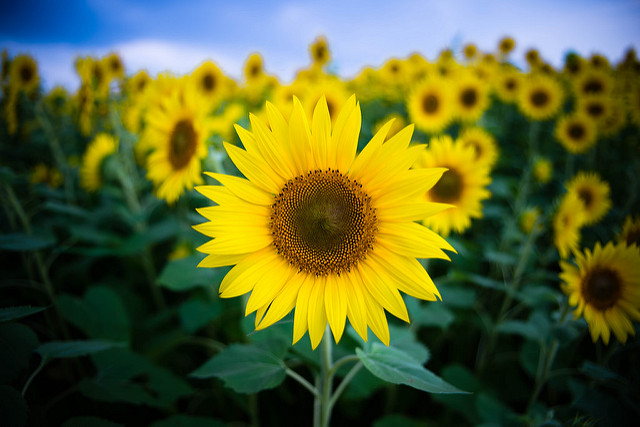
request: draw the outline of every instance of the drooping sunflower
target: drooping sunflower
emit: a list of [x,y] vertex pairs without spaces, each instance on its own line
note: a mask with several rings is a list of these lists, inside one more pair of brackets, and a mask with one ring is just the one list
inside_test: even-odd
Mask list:
[[486,109],[489,103],[489,98],[488,85],[486,85],[473,73],[465,71],[457,73],[452,90],[455,110],[454,115],[463,122],[475,122],[480,118]]
[[610,190],[609,184],[601,179],[597,173],[580,171],[565,185],[568,193],[575,193],[583,203],[584,215],[584,225],[592,225],[601,220],[611,207]]
[[30,56],[21,54],[22,55],[16,55],[12,60],[9,67],[9,83],[11,88],[17,91],[22,90],[28,93],[32,92],[37,87],[39,82],[38,69],[36,61]]
[[454,107],[451,91],[451,83],[444,78],[436,77],[430,77],[417,84],[407,99],[407,108],[410,120],[414,123],[417,128],[428,133],[437,133],[443,131],[453,119]]
[[487,187],[491,181],[488,166],[477,163],[474,148],[454,142],[449,135],[444,136],[431,138],[428,148],[420,157],[415,166],[417,168],[446,168],[447,170],[442,177],[424,196],[427,201],[452,205],[451,208],[425,219],[424,224],[438,233],[447,236],[453,231],[461,233],[471,226],[471,218],[482,218],[482,201],[491,196]]
[[460,134],[457,141],[460,145],[473,147],[475,154],[475,159],[478,164],[486,166],[490,169],[494,166],[498,158],[498,147],[495,138],[487,131],[483,128],[479,127],[471,127],[463,130]]
[[367,340],[367,325],[383,343],[390,344],[385,310],[408,322],[407,311],[399,291],[425,300],[435,300],[440,294],[417,258],[449,258],[441,249],[454,250],[443,238],[416,222],[445,208],[442,204],[424,202],[421,195],[437,182],[444,169],[410,170],[410,166],[423,149],[420,145],[409,148],[413,126],[409,126],[388,141],[383,142],[391,123],[380,130],[357,157],[356,151],[361,122],[360,108],[353,95],[341,109],[333,127],[325,99],[320,98],[310,124],[302,105],[296,97],[289,123],[271,103],[267,103],[268,124],[251,115],[252,132],[236,127],[245,149],[225,143],[227,153],[246,179],[220,174],[208,174],[223,185],[199,186],[198,190],[218,205],[197,210],[210,221],[193,227],[213,239],[197,249],[208,255],[198,266],[205,267],[235,265],[221,282],[220,297],[232,297],[250,293],[245,314],[256,312],[256,329],[268,328],[295,308],[293,342],[297,342],[308,330],[312,348],[317,348],[328,322],[336,342],[342,337],[347,317],[359,336]]
[[622,244],[615,245],[611,241],[604,246],[597,242],[592,252],[588,248],[583,252],[576,252],[575,265],[561,261],[562,270],[559,276],[563,280],[562,289],[569,297],[569,305],[576,307],[573,314],[577,319],[582,315],[588,324],[592,340],[596,342],[600,336],[605,344],[609,344],[611,330],[621,343],[625,343],[629,335],[636,335],[631,321],[640,321],[640,253],[636,248]]
[[581,236],[581,229],[584,224],[584,205],[578,196],[574,193],[566,193],[563,197],[553,219],[554,243],[562,259],[566,259],[574,252],[578,249]]
[[152,150],[147,159],[147,176],[154,184],[157,197],[164,199],[170,204],[174,203],[184,191],[193,189],[194,185],[202,183],[201,170],[201,161],[207,154],[206,140],[208,136],[210,120],[207,116],[207,106],[203,99],[193,91],[191,87],[182,81],[174,92],[167,96],[147,112],[145,129],[140,142],[143,146],[150,147]]
[[557,120],[555,131],[555,137],[566,150],[574,154],[586,153],[597,141],[597,129],[594,123],[586,115],[578,113],[564,116]]
[[552,118],[559,110],[562,105],[563,99],[563,92],[562,87],[556,79],[548,75],[540,73],[530,74],[523,80],[523,85],[521,89],[518,101],[518,105],[523,114],[530,119],[535,120],[546,120]]
[[89,144],[83,156],[81,166],[79,172],[80,184],[86,191],[91,192],[97,191],[101,188],[103,183],[104,163],[107,158],[115,153],[118,149],[118,142],[112,134],[100,133]]
[[640,216],[635,217],[628,215],[625,219],[618,241],[623,242],[629,246],[635,245],[640,250]]

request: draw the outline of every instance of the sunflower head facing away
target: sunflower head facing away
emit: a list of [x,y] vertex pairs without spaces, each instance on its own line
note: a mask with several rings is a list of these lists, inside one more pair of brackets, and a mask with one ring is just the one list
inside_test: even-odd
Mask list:
[[596,342],[600,336],[604,343],[608,344],[612,330],[619,342],[625,343],[628,335],[636,335],[631,320],[640,321],[640,252],[635,248],[622,244],[615,245],[610,242],[603,247],[597,242],[592,252],[588,249],[575,254],[575,265],[565,262],[561,262],[562,271],[559,275],[563,282],[562,289],[569,297],[569,304],[576,307],[574,313],[576,318],[583,316],[588,324],[592,340]]
[[220,297],[233,297],[249,293],[245,315],[255,313],[255,329],[263,329],[278,321],[295,309],[293,340],[294,344],[308,331],[313,349],[320,343],[328,323],[336,342],[342,337],[347,317],[358,334],[366,341],[368,327],[386,345],[390,342],[385,310],[404,321],[410,320],[400,292],[426,300],[436,300],[440,294],[417,258],[449,258],[442,250],[454,250],[443,238],[417,222],[448,207],[442,204],[427,202],[422,197],[443,175],[443,168],[409,169],[424,148],[420,146],[409,147],[414,126],[408,126],[385,142],[391,121],[381,128],[358,156],[356,150],[361,124],[360,106],[352,95],[341,108],[333,126],[325,98],[320,97],[310,123],[302,105],[295,97],[289,121],[269,102],[266,106],[267,123],[250,115],[251,131],[235,127],[245,149],[225,143],[227,153],[245,178],[219,174],[208,174],[222,185],[198,186],[197,190],[217,204],[197,210],[209,221],[193,227],[212,239],[197,249],[207,255],[199,267],[234,266],[224,278],[219,289]]

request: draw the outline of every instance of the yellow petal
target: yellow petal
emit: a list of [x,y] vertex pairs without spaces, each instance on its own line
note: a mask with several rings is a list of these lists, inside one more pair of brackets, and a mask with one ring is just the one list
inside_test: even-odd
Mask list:
[[376,300],[379,304],[392,314],[405,322],[409,322],[409,318],[405,303],[398,291],[396,287],[386,282],[387,277],[381,277],[380,274],[383,270],[375,264],[370,264],[370,258],[358,264],[358,268],[364,287]]
[[198,267],[209,268],[213,268],[232,265],[236,264],[246,257],[246,254],[234,254],[232,255],[207,255],[204,259],[199,262]]
[[308,326],[309,308],[311,292],[315,283],[313,276],[308,276],[299,289],[296,301],[294,319],[293,344],[300,340],[307,330]]
[[364,299],[363,288],[359,274],[355,273],[349,273],[348,278],[344,283],[344,287],[347,301],[347,315],[351,324],[356,331],[365,342],[367,341],[367,307]]
[[241,236],[233,235],[222,237],[218,237],[202,245],[198,249],[198,251],[209,254],[225,255],[226,254],[245,254],[258,251],[267,247],[273,243],[273,237],[269,234],[257,235],[247,234],[249,235]]
[[250,292],[263,273],[265,268],[270,268],[272,264],[279,256],[270,247],[259,252],[254,253],[248,256],[231,269],[223,279],[220,285],[219,290],[220,297],[227,298],[238,296]]
[[308,313],[308,321],[309,335],[311,342],[312,349],[315,349],[321,341],[325,331],[327,322],[327,318],[325,309],[324,298],[326,282],[325,278],[316,279],[309,298]]
[[252,128],[256,137],[256,147],[260,155],[267,161],[274,171],[282,177],[283,183],[293,175],[293,167],[289,152],[285,150],[281,143],[277,141],[273,134],[260,119],[259,119],[251,113],[250,117]]
[[333,143],[337,150],[336,155],[337,169],[343,174],[348,172],[355,159],[357,149],[362,117],[359,102],[356,105],[346,122],[341,132],[335,132],[332,136]]
[[282,258],[280,258],[271,263],[270,267],[258,281],[254,286],[246,305],[245,316],[263,306],[267,305],[272,302],[275,297],[279,294],[283,287],[285,287],[289,279],[294,272]]
[[260,330],[272,325],[280,320],[294,309],[300,288],[302,287],[308,276],[306,274],[302,274],[297,277],[295,275],[281,290],[270,305],[269,309],[264,317],[256,328],[256,329]]
[[361,181],[362,173],[368,170],[371,164],[371,160],[378,157],[379,152],[391,127],[393,120],[391,120],[381,127],[381,128],[364,148],[354,161],[349,173],[351,178],[357,181]]
[[385,313],[381,305],[377,302],[375,298],[364,289],[363,294],[367,312],[368,325],[381,342],[388,346],[390,339],[388,325]]
[[304,173],[308,171],[310,167],[311,145],[311,135],[305,112],[299,100],[294,96],[292,113],[289,122],[289,139],[294,160],[298,170]]
[[[273,202],[273,195],[258,187],[250,181],[242,178],[229,175],[205,172],[205,174],[215,179],[236,196],[247,202],[260,205],[265,205],[270,206]],[[206,186],[195,187],[200,192],[199,188],[206,187]],[[202,193],[206,196],[208,194]]]
[[312,134],[315,140],[314,149],[315,166],[323,170],[329,168],[328,159],[328,148],[330,143],[331,133],[331,121],[325,96],[322,95],[314,110],[312,121]]
[[347,296],[344,289],[345,285],[343,276],[331,277],[333,276],[328,276],[326,282],[324,299],[325,305],[326,315],[336,343],[338,343],[343,333],[346,321],[347,309]]
[[224,147],[232,161],[244,176],[261,189],[272,194],[276,194],[280,191],[281,187],[277,182],[277,174],[262,160],[240,148],[232,145],[228,143],[224,143]]
[[440,248],[455,252],[452,246],[441,236],[422,225],[414,222],[408,223],[396,223],[386,222],[379,225],[379,232],[377,236],[377,243],[401,255],[419,258],[437,258],[449,260],[449,258]]

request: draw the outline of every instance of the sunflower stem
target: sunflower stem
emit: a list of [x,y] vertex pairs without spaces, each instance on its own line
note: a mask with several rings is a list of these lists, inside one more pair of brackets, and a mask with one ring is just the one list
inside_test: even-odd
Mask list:
[[289,376],[300,384],[308,390],[313,394],[314,398],[319,399],[321,398],[321,396],[317,389],[303,377],[296,372],[289,368],[287,368],[285,372]]
[[321,427],[328,427],[332,408],[331,402],[332,382],[333,378],[332,369],[332,350],[331,331],[328,324],[327,324],[324,336],[321,342],[321,370],[318,385],[320,396],[316,400],[314,407],[314,425]]

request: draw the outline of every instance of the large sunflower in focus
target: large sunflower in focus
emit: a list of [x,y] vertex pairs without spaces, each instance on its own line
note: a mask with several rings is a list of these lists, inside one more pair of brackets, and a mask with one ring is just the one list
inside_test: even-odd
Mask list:
[[443,78],[435,77],[429,77],[415,86],[407,101],[407,108],[409,115],[411,121],[415,123],[416,127],[424,132],[431,133],[438,133],[445,129],[453,119],[454,107],[451,91],[451,84]]
[[182,82],[177,90],[162,99],[152,108],[147,112],[145,132],[140,142],[144,147],[151,147],[152,151],[147,158],[147,176],[154,184],[156,193],[158,197],[166,200],[170,204],[176,201],[185,190],[191,190],[195,184],[202,184],[201,169],[201,161],[207,154],[206,140],[208,136],[209,127],[209,120],[206,115],[207,107],[202,98]]
[[553,77],[540,73],[530,74],[527,78],[523,80],[523,85],[519,94],[518,105],[523,114],[531,120],[546,120],[551,118],[559,111],[563,101],[563,91],[559,82]]
[[491,196],[487,187],[491,180],[489,174],[489,166],[477,163],[475,150],[471,147],[456,143],[448,136],[437,138],[432,138],[427,151],[422,154],[415,167],[420,168],[446,168],[447,170],[442,177],[425,195],[427,201],[452,205],[451,208],[424,220],[426,226],[445,236],[449,235],[452,230],[458,233],[465,231],[471,224],[471,218],[482,218],[482,201]]
[[384,143],[391,122],[381,129],[357,157],[356,150],[361,124],[360,108],[353,95],[341,109],[333,127],[325,99],[319,100],[310,123],[301,104],[296,97],[289,122],[272,104],[267,103],[267,124],[251,114],[252,131],[236,127],[245,149],[225,143],[227,153],[246,179],[220,174],[208,174],[223,185],[199,186],[198,190],[218,205],[198,210],[208,221],[193,228],[213,239],[198,249],[209,255],[200,263],[200,267],[234,266],[221,282],[220,297],[232,297],[250,293],[245,314],[256,312],[255,323],[257,329],[267,328],[295,309],[293,343],[297,342],[308,329],[312,347],[318,347],[328,322],[336,342],[342,337],[347,317],[359,336],[367,340],[367,326],[388,346],[389,336],[385,310],[405,321],[409,320],[400,291],[424,300],[436,300],[440,293],[416,258],[449,258],[441,249],[454,250],[441,236],[416,222],[442,210],[445,206],[424,201],[421,195],[436,183],[445,170],[438,168],[410,170],[423,147],[409,147],[413,128],[409,126]]
[[603,247],[597,242],[592,252],[588,248],[583,252],[576,253],[575,266],[567,262],[561,262],[562,271],[559,276],[563,281],[562,289],[569,297],[569,304],[576,307],[574,314],[576,318],[583,316],[588,323],[592,341],[596,342],[600,336],[604,343],[608,344],[612,330],[619,342],[625,343],[628,335],[636,335],[631,320],[640,321],[640,253],[636,248],[622,244],[615,245],[610,242]]
[[591,225],[597,223],[608,212],[611,207],[610,190],[609,184],[605,181],[601,180],[597,173],[590,173],[581,171],[566,184],[567,193],[575,193],[583,203],[584,215],[584,225]]

